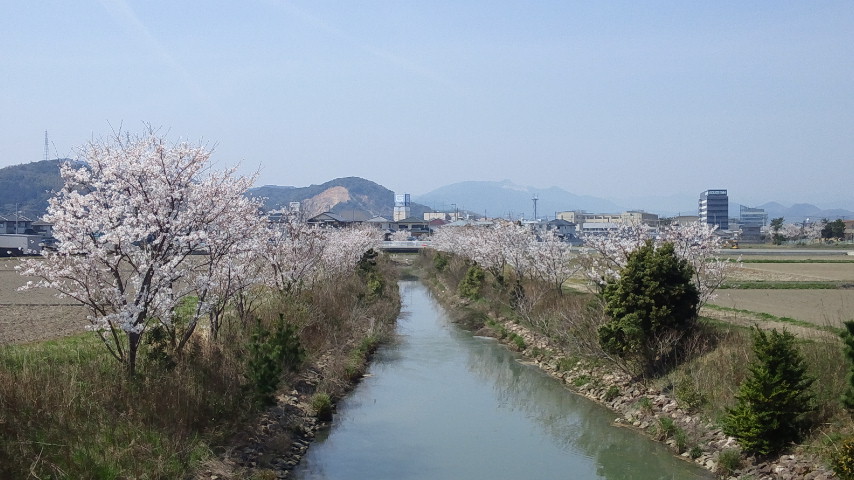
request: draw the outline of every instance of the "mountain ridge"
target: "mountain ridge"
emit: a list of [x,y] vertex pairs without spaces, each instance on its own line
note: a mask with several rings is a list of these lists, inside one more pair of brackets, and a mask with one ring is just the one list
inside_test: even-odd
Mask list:
[[[556,212],[571,210],[583,210],[593,213],[617,213],[628,210],[643,210],[669,217],[678,213],[697,215],[697,201],[684,194],[673,194],[656,197],[650,196],[619,200],[574,194],[556,186],[541,188],[519,185],[509,180],[497,181],[474,181],[458,182],[440,187],[424,194],[411,196],[416,202],[410,206],[410,216],[423,218],[423,213],[429,211],[468,211],[481,215],[533,219],[533,196],[537,196],[537,217],[553,219]],[[321,184],[302,187],[293,186],[265,185],[251,188],[248,195],[263,199],[265,210],[284,208],[292,201],[302,202],[305,216],[312,216],[328,210],[348,219],[363,220],[374,216],[393,217],[394,192],[383,186],[361,177],[350,176],[336,178]],[[0,168],[0,215],[14,215],[16,207],[21,214],[33,218],[41,217],[45,213],[48,199],[63,186],[59,173],[59,164],[70,159],[55,159],[32,162]],[[854,218],[854,212],[843,208],[822,208],[813,204],[801,202],[787,206],[777,201],[769,201],[756,207],[765,209],[769,219],[781,217],[788,223],[840,218]],[[737,217],[739,203],[730,198],[731,216]]]

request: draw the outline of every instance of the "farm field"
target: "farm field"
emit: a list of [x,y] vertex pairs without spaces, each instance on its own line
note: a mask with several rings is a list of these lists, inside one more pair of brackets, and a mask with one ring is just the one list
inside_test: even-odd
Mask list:
[[734,309],[770,314],[779,317],[786,317],[807,322],[821,327],[826,326],[841,327],[843,321],[854,320],[854,289],[820,290],[773,290],[751,289],[745,290],[727,289],[718,291],[718,296],[710,302],[711,304]]
[[850,281],[854,284],[854,263],[745,263],[734,271],[729,279],[734,280],[775,281]]
[[[0,259],[0,344],[19,343],[49,339],[81,332],[88,324],[85,309],[69,298],[57,298],[54,291],[43,289],[18,292],[17,288],[25,284],[28,279],[20,276],[14,268],[21,263],[18,258]],[[796,319],[821,327],[829,325],[839,327],[842,321],[854,319],[854,288],[833,290],[797,289],[776,290],[770,289],[720,289],[718,296],[709,303],[717,306]],[[807,282],[823,281],[834,282],[854,282],[854,263],[843,261],[851,258],[839,255],[825,256],[819,255],[807,256],[744,256],[751,260],[803,260],[835,261],[833,263],[744,263],[732,272],[728,281]],[[749,315],[713,313],[709,310],[708,315],[727,321],[732,320],[741,323],[750,323]],[[587,291],[586,282],[578,278],[571,287]]]
[[18,293],[17,288],[25,284],[28,279],[19,275],[14,268],[21,263],[18,259],[0,259],[0,344],[29,342],[49,339],[81,332],[89,324],[86,318],[85,309],[75,304],[73,300],[66,298],[57,298],[53,290],[39,289]]
[[[790,318],[810,323],[821,327],[826,326],[841,327],[843,321],[854,319],[854,288],[816,290],[814,289],[722,289],[717,291],[717,297],[708,303],[717,306]],[[827,258],[822,257],[796,258],[799,262],[805,260],[835,260],[837,263],[745,263],[733,271],[728,281],[785,282],[854,282],[854,263],[837,261],[848,258],[837,256]],[[750,257],[751,260],[768,259],[779,259],[779,257]]]

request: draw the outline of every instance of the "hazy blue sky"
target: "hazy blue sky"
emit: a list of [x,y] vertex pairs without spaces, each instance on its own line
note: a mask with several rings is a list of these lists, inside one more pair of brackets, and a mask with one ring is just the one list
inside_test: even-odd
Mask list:
[[755,205],[768,201],[854,204],[854,1],[773,1],[576,2],[441,1],[71,1],[5,1],[0,9],[0,166],[43,159],[44,131],[49,131],[51,156],[73,156],[74,148],[117,127],[140,133],[144,122],[163,127],[172,139],[203,140],[216,145],[215,158],[221,164],[242,163],[245,174],[260,168],[259,183],[302,186],[344,176],[362,176],[397,191],[418,194],[461,180],[508,180],[537,187],[558,186],[577,194],[616,198],[638,195],[696,194],[708,188],[729,188],[730,196]]

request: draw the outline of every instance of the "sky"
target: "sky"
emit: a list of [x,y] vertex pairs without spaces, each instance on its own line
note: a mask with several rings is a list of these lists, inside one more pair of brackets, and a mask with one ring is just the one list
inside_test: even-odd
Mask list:
[[307,186],[346,176],[364,177],[399,193],[422,194],[444,185],[469,180],[505,180],[541,188],[557,186],[576,194],[612,198],[689,194],[696,197],[706,189],[727,188],[731,197],[751,206],[773,201],[854,208],[854,1],[716,1],[712,2],[403,0],[343,2],[254,0],[234,1],[4,1],[0,20],[0,167],[44,159],[44,131],[48,132],[50,157],[74,157],[80,145],[120,132],[141,133],[151,124],[171,140],[209,144],[217,168],[238,164],[242,175],[258,174],[256,184]]

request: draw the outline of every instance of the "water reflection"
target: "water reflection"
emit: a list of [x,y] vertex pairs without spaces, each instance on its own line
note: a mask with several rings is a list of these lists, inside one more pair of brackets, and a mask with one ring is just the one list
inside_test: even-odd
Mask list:
[[493,341],[479,339],[449,324],[443,311],[422,284],[411,282],[400,282],[407,315],[399,323],[400,342],[379,351],[368,377],[341,406],[334,426],[327,439],[314,445],[296,473],[296,479],[358,478],[421,479],[460,478],[506,479],[527,478],[687,479],[712,477],[693,465],[672,457],[663,447],[629,430],[612,426],[613,413],[584,398],[571,394],[558,382],[532,367],[520,364],[514,355]]

